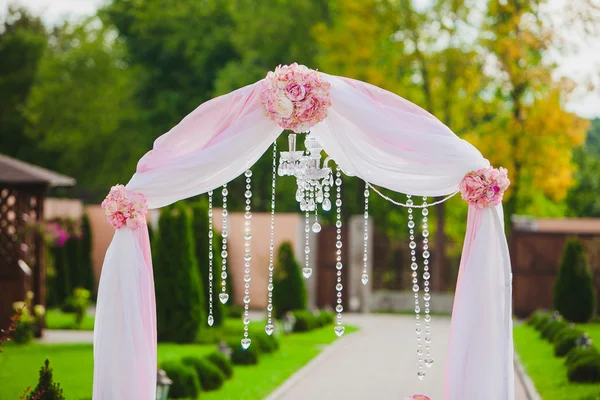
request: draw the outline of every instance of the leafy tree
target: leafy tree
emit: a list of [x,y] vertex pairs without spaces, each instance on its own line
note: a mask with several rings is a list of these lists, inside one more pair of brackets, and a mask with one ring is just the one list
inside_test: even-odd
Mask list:
[[85,213],[82,218],[82,235],[80,241],[80,247],[81,245],[80,253],[79,266],[82,278],[80,286],[85,288],[91,291],[95,291],[95,283],[94,270],[92,260],[92,233],[88,216]]
[[31,14],[25,8],[11,5],[0,22],[0,86],[0,141],[2,145],[1,152],[11,156],[30,161],[35,161],[38,155],[35,141],[23,134],[26,123],[22,109],[27,100],[37,72],[39,63],[47,43],[47,37],[46,30],[40,18]]
[[575,239],[570,239],[566,245],[558,274],[555,282],[553,306],[564,318],[570,321],[580,323],[588,322],[593,316],[595,309],[595,291],[593,281],[585,256],[584,248],[579,240]]
[[225,0],[208,0],[199,2],[194,0],[152,0],[146,1],[114,0],[101,11],[103,18],[116,26],[120,38],[126,45],[132,63],[141,67],[141,72],[138,76],[140,84],[137,96],[138,103],[145,111],[143,115],[149,126],[148,133],[150,137],[155,137],[165,132],[200,104],[212,97],[217,71],[236,55],[230,41],[233,25],[227,6],[229,2]]
[[47,358],[41,369],[40,368],[39,382],[35,389],[27,396],[27,400],[64,400],[63,391],[59,383],[53,383],[53,370],[49,366],[49,361]]
[[505,214],[507,218],[517,212],[540,216],[542,212],[552,215],[561,215],[561,208],[552,211],[552,207],[566,198],[568,188],[573,184],[574,165],[571,157],[573,149],[583,144],[588,125],[587,121],[563,109],[563,101],[575,85],[565,79],[557,81],[552,77],[556,67],[545,55],[550,47],[558,48],[560,31],[544,17],[545,0],[492,0],[489,4],[481,34],[480,42],[496,70],[494,84],[491,88],[503,105],[487,130],[478,132],[470,138],[495,165],[502,165],[508,168],[511,180]]
[[577,217],[600,217],[600,199],[597,194],[600,193],[600,165],[600,119],[595,119],[592,123],[592,127],[588,133],[585,147],[578,149],[574,152],[574,157],[577,168],[575,176],[576,185],[569,192],[567,199],[567,203],[568,207],[567,211],[569,215]]
[[190,343],[194,341],[205,321],[204,300],[201,277],[198,270],[192,233],[192,217],[189,209],[182,204],[178,204],[162,210],[159,221],[159,229],[154,238],[154,255],[153,262],[156,290],[157,322],[158,340],[182,343]]
[[[193,226],[196,259],[202,279],[205,284],[203,285],[205,302],[205,314],[208,315],[209,309],[209,289],[208,282],[209,278],[208,233],[208,204],[204,198],[192,204]],[[221,286],[220,272],[221,270],[221,244],[220,235],[213,229],[213,302],[212,300],[213,308],[214,326],[221,326],[224,321],[225,306],[220,301],[218,297],[220,292]],[[229,291],[230,295],[229,304],[234,304]]]
[[295,257],[291,243],[285,242],[279,248],[275,270],[273,294],[273,298],[274,314],[276,318],[282,318],[288,311],[297,310],[303,310],[307,308],[307,297],[306,288],[299,264]]
[[147,149],[152,142],[139,134],[145,128],[135,119],[139,113],[132,99],[136,86],[136,68],[124,63],[125,50],[119,41],[113,40],[114,32],[99,23],[98,19],[90,19],[79,25],[65,24],[53,30],[50,43],[40,64],[38,74],[24,109],[28,122],[26,133],[46,156],[36,162],[41,165],[73,176],[78,180],[79,196],[92,200],[99,200],[105,196],[107,189],[111,185],[129,178],[137,160]]

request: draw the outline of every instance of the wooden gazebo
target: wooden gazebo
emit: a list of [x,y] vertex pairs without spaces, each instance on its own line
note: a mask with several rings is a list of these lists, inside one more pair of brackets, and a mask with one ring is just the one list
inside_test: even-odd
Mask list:
[[43,207],[44,199],[50,187],[61,186],[71,186],[75,184],[75,179],[0,154],[0,328],[6,328],[13,313],[12,306],[13,302],[24,300],[27,291],[32,290],[35,295],[33,303],[45,305],[46,292],[45,287],[46,274],[44,260],[44,247],[43,238],[33,229],[27,229],[28,223],[30,227],[43,219]]

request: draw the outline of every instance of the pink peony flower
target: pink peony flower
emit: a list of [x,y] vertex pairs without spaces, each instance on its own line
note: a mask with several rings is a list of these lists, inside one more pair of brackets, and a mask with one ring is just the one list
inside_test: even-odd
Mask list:
[[287,86],[285,90],[285,94],[288,99],[294,102],[302,101],[306,95],[306,89],[304,85],[297,82],[290,82]]
[[459,185],[459,189],[461,193],[462,198],[470,204],[482,208],[497,206],[502,202],[503,194],[510,185],[510,181],[508,178],[508,171],[504,168],[495,168],[489,167],[467,173]]
[[141,194],[128,191],[123,185],[117,185],[112,187],[110,192],[100,206],[105,210],[106,217],[109,223],[117,229],[124,227],[135,229],[141,225],[146,223],[145,216],[147,213],[147,206],[145,197]]
[[327,117],[327,110],[332,104],[329,96],[330,84],[324,81],[319,73],[304,66],[294,63],[290,65],[280,65],[273,72],[269,72],[263,82],[263,90],[261,94],[261,98],[267,116],[278,123],[284,129],[288,129],[298,133],[307,132],[313,126]]

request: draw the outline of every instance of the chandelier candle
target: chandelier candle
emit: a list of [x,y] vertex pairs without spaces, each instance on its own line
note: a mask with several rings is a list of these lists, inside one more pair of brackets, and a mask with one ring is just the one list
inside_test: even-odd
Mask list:
[[222,190],[222,251],[221,255],[222,257],[221,288],[221,292],[219,295],[219,299],[223,304],[227,303],[229,298],[229,294],[227,294],[227,286],[226,282],[227,274],[227,260],[228,254],[227,250],[228,234],[228,228],[227,224],[228,222],[227,199],[228,193],[227,184],[224,184]]

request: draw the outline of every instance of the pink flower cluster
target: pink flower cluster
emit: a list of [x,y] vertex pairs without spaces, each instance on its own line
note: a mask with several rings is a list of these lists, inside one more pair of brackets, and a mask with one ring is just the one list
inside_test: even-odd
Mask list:
[[495,168],[491,167],[484,168],[467,173],[459,185],[459,189],[461,192],[462,198],[472,205],[481,208],[491,207],[499,205],[502,201],[504,193],[510,184],[506,168]]
[[319,73],[304,66],[294,63],[290,65],[279,65],[274,71],[269,72],[263,82],[263,89],[261,97],[267,115],[284,129],[292,130],[297,133],[308,132],[311,127],[324,120],[327,115],[327,110],[331,103],[329,95],[330,84],[324,81]]
[[145,197],[141,194],[132,192],[128,190],[122,185],[116,185],[111,188],[110,192],[100,206],[105,210],[106,218],[111,225],[117,229],[126,226],[131,229],[135,229],[146,223],[145,216],[148,210]]
[[46,236],[58,247],[62,247],[69,238],[71,237],[69,233],[63,228],[59,222],[48,222],[44,227]]
[[406,398],[404,399],[406,400],[431,400],[428,396],[417,394],[414,395],[410,397]]

